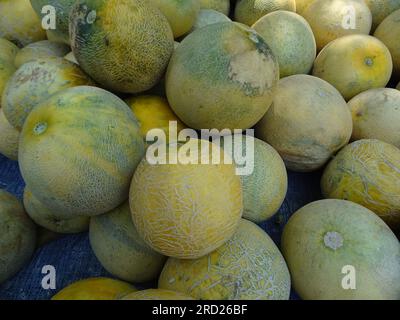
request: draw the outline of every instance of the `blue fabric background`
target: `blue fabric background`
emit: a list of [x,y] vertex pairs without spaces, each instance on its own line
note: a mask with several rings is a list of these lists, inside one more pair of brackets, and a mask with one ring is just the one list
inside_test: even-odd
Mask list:
[[[91,250],[87,233],[62,237],[38,249],[29,264],[11,279],[0,286],[0,299],[34,300],[50,298],[59,290],[73,282],[84,278],[102,276],[113,277],[102,268]],[[282,230],[291,215],[298,209],[306,204],[321,198],[319,185],[321,173],[304,174],[289,172],[289,185],[287,197],[280,210],[274,217],[260,225],[271,237],[279,247]],[[11,161],[0,154],[0,188],[5,189],[21,199],[24,187],[24,183],[20,173],[17,162]],[[44,290],[40,284],[44,275],[40,272],[45,265],[53,265],[56,269],[56,290]],[[138,287],[149,287],[157,285],[153,283],[143,285]],[[299,299],[293,291],[291,299]]]

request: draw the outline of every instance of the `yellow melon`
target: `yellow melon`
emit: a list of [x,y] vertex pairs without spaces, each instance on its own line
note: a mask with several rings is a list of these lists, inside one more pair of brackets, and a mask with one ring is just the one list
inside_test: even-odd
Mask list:
[[349,200],[360,204],[376,213],[392,227],[395,228],[400,228],[400,150],[394,146],[378,140],[369,139],[365,139],[354,142],[343,149],[337,155],[329,164],[324,172],[321,183],[323,195],[327,198],[332,198]]
[[13,160],[18,160],[18,151],[19,131],[14,128],[8,121],[5,116],[2,109],[0,109],[0,153]]
[[146,289],[148,290],[143,290],[132,293],[125,296],[120,300],[194,300],[194,299],[179,292],[171,291],[172,290],[154,289]]
[[387,47],[380,41],[372,36],[364,35],[350,35],[338,39],[332,42],[321,51],[316,59],[314,64],[313,75],[325,80],[338,89],[345,99],[349,100],[358,94],[369,89],[385,87],[391,78],[393,67],[391,55]]
[[[14,44],[9,41],[5,39],[0,38],[0,100],[5,87],[9,79],[16,70],[14,63],[15,57],[19,50]],[[1,107],[1,100],[0,105]]]
[[363,34],[368,35],[370,32],[372,24],[372,16],[370,10],[363,0],[315,0],[306,8],[302,15],[309,23],[315,35],[318,50],[320,50],[330,42],[340,37],[353,34]]
[[305,10],[314,0],[296,0],[296,12],[301,15],[302,15]]
[[230,0],[200,0],[200,7],[203,9],[212,9],[221,12],[227,16],[229,15],[230,7]]
[[365,0],[366,3],[369,7],[371,11],[373,19],[373,23],[372,30],[373,31],[377,28],[382,21],[393,12],[399,9],[400,9],[400,0]]

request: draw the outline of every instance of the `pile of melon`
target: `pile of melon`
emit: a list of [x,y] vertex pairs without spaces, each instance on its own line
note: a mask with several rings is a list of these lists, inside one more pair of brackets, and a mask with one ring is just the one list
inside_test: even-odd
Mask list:
[[[43,230],[61,235],[88,232],[92,251],[111,278],[90,278],[74,283],[57,293],[53,299],[113,299],[136,300],[240,299],[287,300],[293,290],[303,299],[400,299],[400,5],[400,0],[105,0],[0,0],[0,153],[17,162],[26,186],[22,200],[4,190],[0,190],[0,285],[15,276],[31,259]],[[288,171],[305,173],[320,172],[322,199],[295,210],[283,231],[281,243],[276,244],[258,224],[272,218],[282,206],[288,189]],[[238,140],[238,151],[252,153],[254,170],[244,175],[238,175],[239,164],[226,146]],[[157,151],[170,160],[191,150],[199,151],[192,162],[154,162],[150,155],[157,143],[167,146]],[[53,17],[41,9],[46,5],[54,6],[56,28],[43,28]],[[192,137],[205,128],[218,133],[206,140]],[[183,135],[177,140],[169,135],[172,122]],[[150,132],[164,133],[167,139],[149,140]],[[154,285],[146,290],[138,290],[136,285],[150,281]],[[220,155],[217,162],[202,162],[215,152]]]

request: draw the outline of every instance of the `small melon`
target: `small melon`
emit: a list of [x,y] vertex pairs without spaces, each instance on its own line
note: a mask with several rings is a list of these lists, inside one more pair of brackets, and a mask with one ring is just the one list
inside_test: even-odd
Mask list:
[[172,290],[154,289],[146,289],[148,290],[143,290],[135,292],[134,292],[123,297],[122,298],[121,300],[176,300],[194,300],[194,299],[179,292],[171,291]]
[[230,7],[230,0],[200,0],[200,5],[201,9],[210,9],[218,11],[226,15],[227,16],[229,15]]
[[199,259],[191,260],[168,259],[159,279],[159,288],[179,291],[200,300],[288,300],[290,293],[290,276],[285,260],[277,247],[267,233],[253,223],[243,219],[240,223],[237,231],[231,239],[215,251],[206,256]]
[[400,244],[396,237],[384,222],[371,211],[359,205],[349,201],[337,200],[322,200],[307,205],[296,212],[290,219],[284,229],[282,237],[282,250],[289,267],[294,288],[301,298],[309,300],[331,300],[400,299]]
[[376,31],[374,30],[380,25],[383,20],[393,12],[399,9],[400,9],[400,0],[364,0],[370,9],[372,13],[373,20],[372,31]]
[[8,121],[5,116],[2,109],[0,109],[0,153],[12,160],[18,160],[18,147],[19,135],[20,135],[19,131],[14,128]]
[[212,24],[222,22],[227,22],[231,21],[227,16],[220,12],[215,10],[209,9],[201,9],[198,14],[195,22],[193,26],[192,31],[206,26]]

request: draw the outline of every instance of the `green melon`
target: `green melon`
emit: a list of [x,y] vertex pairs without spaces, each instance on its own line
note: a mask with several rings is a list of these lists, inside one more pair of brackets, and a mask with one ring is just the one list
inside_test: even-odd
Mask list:
[[227,16],[229,15],[230,7],[230,0],[200,0],[200,5],[202,9],[212,9],[220,12],[226,15]]
[[364,0],[370,9],[372,14],[373,21],[372,30],[373,32],[378,27],[383,20],[393,12],[399,9],[400,9],[400,0]]
[[20,135],[19,131],[14,128],[8,121],[5,116],[2,109],[0,109],[0,153],[13,160],[18,160],[18,147],[19,135]]
[[201,9],[193,26],[192,32],[193,31],[211,24],[222,22],[232,21],[227,17],[227,16],[220,12],[215,10],[207,9]]

